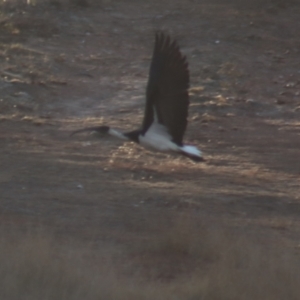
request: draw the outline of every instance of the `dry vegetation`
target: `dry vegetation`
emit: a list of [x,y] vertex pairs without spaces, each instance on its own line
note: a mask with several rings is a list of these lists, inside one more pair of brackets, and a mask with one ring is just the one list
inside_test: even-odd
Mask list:
[[[133,0],[36,0],[28,1],[0,1],[0,64],[0,299],[9,300],[85,299],[140,300],[300,300],[299,205],[299,156],[300,68],[299,55],[300,7],[296,1],[163,0],[148,2]],[[187,139],[199,145],[208,160],[203,164],[195,164],[182,158],[142,150],[137,146],[125,144],[109,139],[99,140],[91,136],[68,137],[71,130],[106,122],[120,128],[133,128],[140,124],[143,112],[143,98],[153,42],[153,31],[157,29],[165,30],[177,39],[189,61],[192,81],[190,115]]]
[[282,245],[263,242],[257,238],[229,233],[219,228],[204,228],[204,224],[198,225],[187,216],[171,214],[169,222],[164,222],[160,219],[154,220],[156,225],[152,234],[139,241],[135,240],[121,251],[116,251],[117,247],[109,247],[105,244],[96,244],[91,242],[84,244],[69,240],[61,239],[44,230],[32,229],[19,234],[15,231],[1,233],[0,250],[0,293],[1,299],[83,299],[176,299],[180,300],[205,299],[211,300],[218,299],[242,300],[263,299],[267,300],[298,299],[300,295],[299,284],[300,277],[299,268],[300,258]]

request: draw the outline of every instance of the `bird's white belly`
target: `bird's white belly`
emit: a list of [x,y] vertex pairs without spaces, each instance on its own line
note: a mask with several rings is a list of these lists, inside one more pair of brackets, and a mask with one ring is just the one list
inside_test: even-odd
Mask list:
[[172,142],[168,136],[158,134],[150,131],[151,132],[147,132],[144,136],[140,136],[139,141],[140,139],[140,144],[145,147],[148,148],[154,149],[160,151],[177,151],[179,150],[179,146]]

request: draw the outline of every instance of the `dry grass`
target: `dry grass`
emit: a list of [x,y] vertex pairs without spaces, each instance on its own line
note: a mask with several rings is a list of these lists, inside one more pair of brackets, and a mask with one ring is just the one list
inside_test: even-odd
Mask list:
[[299,258],[288,249],[281,246],[275,249],[263,245],[262,241],[255,240],[234,234],[230,236],[221,229],[208,229],[194,221],[182,216],[169,221],[155,220],[157,230],[149,230],[149,235],[143,239],[138,239],[128,247],[84,245],[55,238],[44,231],[37,234],[28,232],[22,235],[15,233],[3,234],[0,243],[0,299],[8,299],[143,299],[206,299],[210,300],[219,299],[241,300],[264,299],[300,299],[300,284]]
[[[206,223],[192,219],[190,215],[177,216],[175,212],[166,217],[166,213],[174,208],[166,202],[165,207],[159,206],[163,213],[162,218],[148,216],[152,206],[140,205],[141,211],[145,206],[145,223],[139,233],[135,232],[135,228],[141,226],[137,219],[128,215],[128,210],[133,210],[132,206],[125,206],[124,219],[131,219],[134,233],[128,239],[125,233],[124,244],[92,243],[87,245],[81,241],[56,237],[45,230],[37,233],[30,230],[21,233],[17,230],[8,233],[0,228],[0,299],[31,299],[73,299],[132,299],[194,300],[198,299],[211,300],[218,299],[243,300],[300,299],[299,276],[299,258],[290,247],[283,245],[276,238],[263,240],[247,234],[247,230],[243,233],[212,226],[207,227]],[[79,38],[87,33],[85,28],[91,28],[80,24],[92,17],[91,21],[99,44],[105,36],[114,36],[112,40],[118,44],[123,41],[111,29],[124,26],[122,15],[126,16],[125,11],[119,14],[119,7],[113,7],[114,2],[123,1],[104,0],[100,1],[90,0],[85,1],[75,0],[38,0],[34,1],[20,0],[0,1],[3,42],[0,55],[3,62],[2,77],[10,83],[37,90],[42,83],[43,88],[51,84],[50,94],[45,94],[46,89],[31,97],[26,98],[26,94],[16,95],[9,92],[2,105],[6,115],[0,117],[0,121],[13,120],[22,116],[22,120],[37,125],[49,124],[43,118],[29,115],[35,108],[34,103],[37,103],[46,96],[44,101],[53,101],[59,91],[54,91],[53,87],[68,84],[65,80],[56,77],[59,68],[67,59],[65,52],[78,44]],[[220,159],[218,168],[208,164],[197,168],[197,175],[203,170],[215,180],[221,180],[215,184],[208,180],[211,188],[202,192],[207,194],[214,192],[213,187],[220,193],[235,193],[242,198],[251,185],[243,184],[250,182],[254,187],[257,198],[269,192],[264,187],[273,184],[281,184],[283,177],[288,175],[273,168],[258,168],[254,162],[247,165],[245,161],[238,167],[234,164],[228,164],[215,153],[213,163]],[[184,193],[198,195],[199,189],[190,190],[188,182],[196,168],[176,159],[157,164],[152,153],[147,167],[144,162],[135,161],[135,169],[145,168],[146,173],[139,172],[130,174],[140,178],[142,180],[133,180],[135,185],[147,193],[163,184],[167,194],[175,193],[182,190],[174,189],[174,179],[185,185]],[[231,23],[230,19],[225,23],[233,28],[237,35],[237,44],[233,41],[228,45],[234,55],[243,59],[237,59],[240,65],[225,62],[233,57],[215,53],[215,58],[208,56],[205,60],[205,64],[212,65],[212,76],[217,72],[215,81],[222,87],[237,90],[236,80],[245,75],[241,70],[251,74],[252,68],[243,63],[244,58],[241,45],[246,45],[247,27],[240,32],[237,28],[251,20],[247,17],[242,23]],[[165,14],[164,4],[159,9],[163,13],[165,28],[173,29],[179,37],[192,28],[191,39],[197,37],[205,23],[211,24],[211,35],[200,42],[209,47],[216,35],[225,37],[221,44],[226,44],[226,39],[232,35],[230,31],[219,31],[212,20],[219,19],[217,14],[199,23],[190,19],[191,14],[186,14],[187,10],[181,12],[189,17],[189,22],[183,22],[178,9],[183,4],[188,7],[184,1],[176,3],[168,0],[163,2],[172,4],[170,11],[174,10],[175,14]],[[125,30],[135,34],[136,41],[143,42],[146,37],[137,37],[142,35],[142,31],[136,31],[141,23],[146,33],[150,28],[158,13],[141,9],[138,14],[134,8],[132,14],[124,18]],[[83,16],[71,10],[72,22],[67,20],[60,21],[59,14],[63,20],[65,15],[59,8],[72,8],[76,6],[83,6],[86,1],[91,6],[98,5],[105,9],[102,16],[111,15],[112,19],[102,28],[101,22],[107,22],[105,19],[92,23],[93,15],[87,15],[81,20]],[[139,151],[125,146],[113,151],[111,165],[117,170],[132,168],[132,160],[138,157]],[[194,107],[203,105],[210,109],[230,105],[223,96],[212,97],[215,93],[203,95],[203,87],[191,88],[191,96],[195,96]],[[258,31],[258,37],[270,34],[269,41],[266,45],[271,48],[275,45],[272,41],[273,33],[276,28],[275,17],[266,16],[266,20],[261,20],[252,13],[250,31]],[[222,123],[223,114],[214,109],[214,115],[195,110],[195,120],[202,124],[215,122],[215,127]],[[77,68],[82,68],[96,62],[92,56],[87,55],[88,51],[99,51],[90,44],[83,56],[79,58],[75,69],[66,65],[62,70],[72,75]],[[32,45],[47,42],[47,46],[54,47],[68,37],[70,44],[69,48],[64,48],[65,44],[48,53],[37,51],[25,45],[28,38]],[[145,188],[147,173],[165,177],[170,174],[170,170],[180,171],[176,177],[171,175],[165,183],[158,181]],[[4,186],[8,181],[13,188],[15,186],[14,177],[23,176],[12,169],[12,172],[4,172],[3,179]],[[278,231],[288,230],[292,224],[278,218],[270,227]],[[19,139],[18,146],[25,143],[29,148],[36,141],[26,134],[13,136],[14,139]],[[62,143],[60,135],[54,136],[58,138],[49,140],[56,147],[68,151],[73,147]],[[190,204],[195,206],[195,216],[202,205],[192,199],[191,204],[187,201],[178,204],[186,205],[185,209],[190,210]],[[213,9],[213,3],[205,7],[201,5],[197,19]],[[275,77],[281,72],[281,68],[273,74],[273,65],[269,71],[263,67],[264,73],[257,71],[260,76],[271,74]],[[282,46],[274,49],[280,53],[281,48],[292,49],[293,42],[283,41]],[[256,62],[257,52],[250,42],[247,48],[255,58],[247,63]],[[60,161],[75,163],[75,159],[65,156],[59,156]],[[227,154],[227,160],[236,163],[238,158],[233,154]],[[199,53],[205,58],[212,48],[203,48]],[[54,11],[53,19],[43,13],[46,8]],[[189,25],[180,33],[179,27],[174,27],[175,21],[181,26],[185,23]],[[123,233],[114,231],[109,238],[110,242]],[[78,164],[89,165],[89,158],[77,160]],[[68,27],[72,27],[77,19],[81,22],[71,31],[63,31]],[[281,185],[275,190],[288,191],[293,187],[286,184],[281,190]],[[254,92],[252,96],[258,95],[260,90],[258,86],[253,85]],[[7,140],[9,153],[13,149],[9,143],[18,143],[11,139]],[[230,178],[225,180],[213,175],[221,173]],[[20,115],[12,108],[12,104],[19,105]],[[259,188],[255,185],[257,180],[266,180]],[[206,76],[199,71],[198,84]],[[198,60],[197,54],[194,58],[190,55],[191,65]],[[222,19],[232,14],[222,10]],[[278,23],[278,28],[288,27],[288,23]],[[291,177],[296,195],[297,181]],[[127,20],[142,21],[131,26]],[[119,178],[108,177],[103,184]],[[22,170],[25,165],[16,165],[16,171]],[[124,53],[124,62],[132,56]],[[50,187],[56,187],[56,181],[50,181]],[[117,69],[113,73],[122,81]],[[53,104],[51,110],[63,108]],[[36,4],[36,10],[25,3]],[[70,101],[78,95],[75,89]],[[25,103],[22,109],[19,98],[23,99]],[[74,86],[78,83],[74,78],[70,86]],[[262,81],[261,86],[265,87],[270,83]],[[292,73],[295,69],[290,67],[286,72]],[[189,45],[198,48],[198,42]],[[293,52],[285,54],[288,63],[288,58]],[[55,37],[49,45],[47,39]],[[216,185],[221,186],[225,183],[225,187],[217,189]],[[126,34],[126,44],[131,41]],[[9,135],[15,129],[11,129],[5,134]],[[4,189],[7,194],[14,189]],[[137,120],[129,120],[128,126]],[[187,176],[184,180],[180,181],[180,176]],[[102,163],[97,150],[98,162]],[[140,2],[136,0],[127,0],[127,2]],[[191,5],[197,5],[196,1],[191,1]],[[76,42],[69,37],[76,36]],[[86,182],[92,187],[92,180]],[[118,210],[112,205],[111,211]],[[195,64],[195,69],[203,66]],[[147,159],[147,153],[143,152],[143,156]],[[51,179],[52,175],[48,175],[45,179]],[[118,51],[115,45],[111,50]],[[26,103],[32,101],[27,109]],[[229,140],[237,143],[236,138]],[[125,200],[129,200],[130,196],[126,195]],[[97,85],[90,85],[91,90]],[[41,197],[39,192],[34,197]],[[158,25],[163,21],[156,20]],[[230,179],[230,187],[226,181]],[[269,59],[263,63],[269,64]],[[48,138],[48,132],[43,139]],[[51,172],[56,172],[56,166]],[[203,176],[198,179],[199,184]],[[128,190],[124,189],[124,196]],[[35,206],[34,202],[28,206]],[[31,163],[30,167],[36,168]],[[137,194],[136,199],[142,194]],[[207,136],[214,132],[210,131]],[[26,200],[30,201],[29,195]]]

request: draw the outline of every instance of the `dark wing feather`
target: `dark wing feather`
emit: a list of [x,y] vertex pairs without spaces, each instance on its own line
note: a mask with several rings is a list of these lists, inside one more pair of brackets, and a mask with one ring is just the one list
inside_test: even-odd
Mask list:
[[154,119],[154,109],[156,111],[159,123],[164,125],[168,130],[174,142],[181,145],[184,133],[186,129],[188,112],[189,99],[188,95],[189,81],[189,76],[188,65],[185,56],[182,55],[176,42],[170,40],[170,37],[165,35],[162,33],[156,33],[155,45],[151,64],[149,77],[146,94],[146,105],[142,131],[145,133],[151,125]]

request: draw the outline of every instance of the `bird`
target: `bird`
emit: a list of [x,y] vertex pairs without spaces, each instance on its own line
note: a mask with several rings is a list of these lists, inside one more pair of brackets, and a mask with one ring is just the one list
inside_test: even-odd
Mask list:
[[108,134],[123,140],[132,141],[146,148],[162,152],[175,152],[187,157],[195,162],[204,161],[202,153],[196,146],[183,144],[183,137],[188,123],[187,118],[188,118],[189,96],[188,92],[189,86],[189,70],[187,60],[180,50],[177,41],[171,39],[171,37],[163,32],[156,32],[154,47],[146,90],[146,100],[144,112],[144,118],[141,127],[136,130],[124,133],[112,128],[108,126],[101,126],[89,127],[77,130],[71,133],[72,136],[79,133],[86,132],[95,132],[103,135]]

